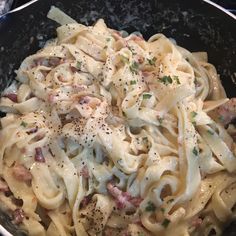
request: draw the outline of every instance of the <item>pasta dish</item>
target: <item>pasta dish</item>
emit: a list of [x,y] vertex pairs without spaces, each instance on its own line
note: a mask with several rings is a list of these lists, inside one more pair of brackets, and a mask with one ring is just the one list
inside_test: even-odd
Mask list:
[[28,232],[29,236],[93,236],[97,235],[128,236],[199,236],[221,235],[223,228],[235,218],[236,190],[236,130],[232,122],[236,115],[236,98],[228,99],[226,95],[214,66],[209,63],[205,52],[190,52],[161,34],[155,34],[146,41],[138,34],[124,35],[120,32],[107,27],[103,20],[98,20],[94,26],[86,26],[78,23],[53,6],[47,16],[61,24],[57,29],[57,38],[47,42],[44,48],[24,60],[17,72],[16,81],[3,91],[0,102],[0,110],[6,114],[1,120],[0,143],[0,205],[12,218],[12,222]]

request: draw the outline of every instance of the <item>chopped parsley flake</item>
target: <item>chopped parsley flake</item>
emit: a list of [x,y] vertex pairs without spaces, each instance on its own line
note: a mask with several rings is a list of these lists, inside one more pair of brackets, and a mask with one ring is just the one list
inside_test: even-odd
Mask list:
[[195,118],[197,116],[197,112],[193,111],[191,113],[191,118]]
[[164,119],[160,117],[159,116],[158,120],[161,125]]
[[160,208],[161,212],[165,213],[163,212],[165,212],[165,208],[161,208],[161,210]]
[[180,80],[179,80],[178,76],[174,76],[173,79],[177,82],[175,83],[180,84]]
[[170,220],[168,219],[164,219],[163,223],[162,221],[162,226],[165,228],[167,228],[170,222]]
[[77,60],[76,68],[80,70],[81,68],[82,62],[78,61]]
[[150,200],[147,204],[146,208],[144,209],[147,211],[152,212],[156,210],[156,207]]
[[136,80],[132,80],[131,82],[130,80],[130,85],[135,85],[137,83]]
[[145,93],[147,94],[143,94],[143,99],[149,99],[153,96],[150,94]]
[[104,45],[104,49],[107,49],[108,48],[107,44],[105,47]]
[[145,236],[144,233],[140,232],[138,232],[138,236]]
[[134,50],[134,48],[133,48],[129,46],[128,45],[128,49],[131,51],[132,55],[136,55],[137,54]]
[[162,76],[164,77],[160,78],[160,81],[166,85],[171,84],[173,81],[171,77],[172,76]]
[[214,132],[210,130],[207,130],[208,134],[213,135],[214,135]]
[[192,151],[195,156],[199,155],[198,154],[198,151],[196,147],[194,147]]
[[154,66],[157,59],[158,58],[154,57],[151,59],[147,59],[149,65],[150,65]]
[[107,43],[108,42],[111,41],[111,38],[106,38]]
[[196,121],[193,119],[197,116],[197,112],[193,111],[190,113],[191,119],[191,121],[193,125],[196,125]]
[[219,116],[218,119],[222,122],[224,122],[224,117],[223,116]]
[[135,60],[130,66],[130,68],[129,66],[130,70],[133,74],[137,74],[138,73],[139,65]]
[[27,125],[27,123],[23,121],[22,121],[20,125],[24,127],[28,126]]

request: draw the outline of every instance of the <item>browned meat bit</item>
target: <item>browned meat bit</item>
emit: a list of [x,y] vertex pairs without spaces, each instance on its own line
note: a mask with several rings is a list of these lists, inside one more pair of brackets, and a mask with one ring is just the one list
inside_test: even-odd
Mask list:
[[49,66],[55,67],[60,64],[63,63],[64,60],[60,58],[56,57],[52,57],[48,59],[48,62]]
[[45,158],[42,151],[41,147],[36,147],[35,150],[35,161],[38,162],[44,163],[45,162]]
[[85,207],[91,202],[92,198],[92,194],[89,195],[84,197],[80,204],[80,207],[83,208]]
[[132,207],[138,207],[142,201],[143,199],[140,197],[133,197],[129,194],[131,193],[121,191],[120,189],[113,184],[112,183],[108,183],[107,186],[108,191],[113,197],[116,201],[117,208],[120,209]]
[[17,180],[26,182],[32,180],[32,176],[29,170],[22,165],[15,165],[13,168],[13,174],[14,176]]
[[39,66],[44,66],[55,67],[64,62],[64,59],[57,57],[52,57],[48,58],[38,58],[33,61],[32,67]]
[[13,223],[15,224],[19,224],[22,223],[25,216],[25,214],[23,210],[24,209],[18,208],[14,211],[13,211],[12,215],[13,219]]
[[3,96],[11,100],[12,102],[17,103],[18,101],[17,96],[18,95],[14,93],[10,93]]
[[219,117],[218,117],[221,122],[225,125],[229,124],[230,122],[236,118],[236,98],[231,98],[229,101],[222,105],[217,109],[217,114],[218,112]]

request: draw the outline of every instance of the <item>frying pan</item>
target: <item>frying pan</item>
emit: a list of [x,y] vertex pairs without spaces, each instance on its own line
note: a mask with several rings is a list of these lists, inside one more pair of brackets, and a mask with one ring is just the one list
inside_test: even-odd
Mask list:
[[[58,25],[54,22],[46,18],[47,13],[51,5],[55,5],[61,9],[79,22],[88,25],[93,24],[98,18],[103,18],[109,27],[120,30],[125,30],[130,33],[134,31],[140,31],[143,35],[145,39],[158,32],[164,33],[168,37],[175,39],[177,43],[191,51],[208,51],[209,61],[216,66],[224,87],[229,97],[236,97],[236,22],[234,18],[216,7],[202,0],[139,0],[121,0],[117,1],[111,0],[69,0],[65,1],[61,0],[40,0],[21,10],[0,18],[0,92],[13,80],[15,75],[14,70],[18,68],[22,60],[27,56],[34,53],[44,45],[47,40],[56,36],[55,29]],[[10,224],[10,219],[0,213],[0,223],[10,232],[15,235],[27,235]],[[228,225],[223,235],[228,236],[236,236],[236,222]]]

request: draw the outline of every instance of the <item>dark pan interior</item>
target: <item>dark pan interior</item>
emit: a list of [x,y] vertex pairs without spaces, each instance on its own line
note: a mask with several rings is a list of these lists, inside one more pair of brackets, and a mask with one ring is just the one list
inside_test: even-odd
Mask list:
[[[196,0],[192,1],[188,0],[122,0],[118,1],[110,0],[69,0],[65,1],[61,0],[39,0],[39,1],[20,11],[6,16],[0,19],[0,92],[11,82],[14,77],[14,70],[18,68],[22,60],[28,55],[33,53],[43,46],[46,40],[55,37],[55,27],[58,25],[45,17],[51,5],[56,5],[79,22],[86,24],[93,24],[98,18],[104,18],[109,27],[130,32],[136,31],[140,31],[146,39],[158,32],[164,33],[167,36],[175,39],[179,45],[184,47],[192,51],[208,51],[209,61],[216,66],[216,67],[228,96],[231,97],[236,97],[236,21],[225,13],[206,3],[200,0]],[[236,225],[232,224],[227,230],[224,235],[231,236],[236,235]]]

